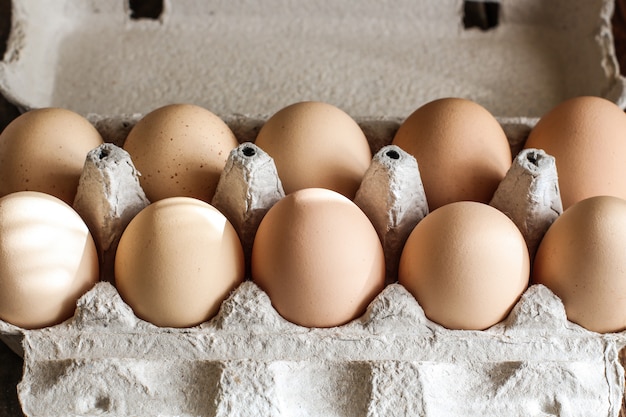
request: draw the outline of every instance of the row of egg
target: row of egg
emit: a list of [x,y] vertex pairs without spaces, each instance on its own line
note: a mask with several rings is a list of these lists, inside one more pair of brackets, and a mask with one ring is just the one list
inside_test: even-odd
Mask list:
[[[351,201],[372,158],[368,142],[356,122],[336,107],[323,103],[308,102],[291,105],[272,116],[261,128],[255,143],[273,157],[287,195],[269,211],[259,226],[252,253],[252,277],[268,294],[277,311],[291,322],[312,327],[338,326],[359,316],[384,285],[384,256],[375,230],[363,212]],[[416,297],[430,319],[452,329],[484,329],[504,319],[528,284],[531,266],[525,243],[516,226],[502,213],[486,204],[511,165],[510,146],[498,122],[480,105],[464,99],[440,99],[418,108],[401,126],[392,141],[416,157],[431,212],[416,227],[407,240],[400,262],[399,281]],[[230,150],[239,144],[227,125],[211,112],[193,105],[168,105],[144,116],[130,132],[124,145],[141,174],[141,186],[153,203],[137,215],[123,233],[116,257],[116,284],[121,295],[140,317],[161,326],[188,327],[210,319],[231,290],[244,278],[243,253],[236,233],[225,217],[208,203]],[[97,252],[84,223],[70,207],[86,153],[103,142],[89,121],[65,109],[41,109],[20,115],[0,136],[0,212],[0,318],[27,329],[55,324],[71,316],[77,298],[97,282]],[[526,147],[541,148],[556,157],[561,193],[566,211],[550,229],[536,256],[533,281],[547,284],[563,299],[570,319],[596,331],[619,331],[626,326],[619,299],[625,290],[619,286],[621,264],[618,227],[626,212],[622,199],[594,195],[626,196],[623,183],[626,116],[615,104],[592,96],[565,101],[541,119],[528,138]]]

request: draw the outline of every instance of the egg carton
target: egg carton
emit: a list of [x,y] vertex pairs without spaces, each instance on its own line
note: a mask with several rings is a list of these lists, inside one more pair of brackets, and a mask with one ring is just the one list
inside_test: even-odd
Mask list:
[[[523,295],[506,320],[484,331],[448,330],[428,320],[416,300],[392,279],[359,319],[332,329],[309,329],[287,322],[274,310],[268,297],[251,281],[244,282],[227,299],[214,319],[190,329],[159,328],[137,318],[112,284],[111,261],[120,230],[145,203],[132,166],[117,149],[141,114],[172,102],[191,102],[215,111],[225,119],[242,144],[229,160],[229,176],[220,183],[224,189],[257,190],[249,195],[222,192],[216,202],[235,225],[248,252],[259,217],[281,195],[274,178],[252,184],[240,179],[250,170],[267,169],[262,151],[247,158],[242,149],[250,146],[268,114],[296,101],[310,99],[330,102],[356,116],[376,156],[356,200],[381,234],[391,278],[402,242],[411,226],[426,213],[419,195],[402,194],[403,186],[419,188],[411,158],[384,156],[400,122],[419,105],[447,95],[474,99],[499,117],[517,160],[490,203],[508,214],[522,230],[531,252],[560,209],[550,156],[521,150],[526,136],[538,116],[567,97],[586,94],[601,96],[625,107],[626,90],[612,46],[610,22],[614,0],[501,0],[497,30],[463,28],[463,0],[400,0],[392,6],[375,0],[335,2],[325,1],[293,7],[281,0],[254,2],[247,0],[164,0],[160,15],[138,19],[128,0],[13,0],[11,37],[0,67],[0,92],[22,110],[51,106],[66,107],[89,117],[110,144],[105,159],[92,154],[83,177],[83,198],[95,190],[99,199],[84,198],[77,206],[100,242],[103,280],[78,301],[75,315],[63,324],[39,330],[25,330],[0,321],[0,339],[24,358],[24,374],[17,393],[27,416],[156,415],[380,416],[385,415],[520,415],[617,416],[622,402],[625,375],[617,354],[626,343],[625,333],[596,334],[568,321],[561,301],[548,288],[534,284]],[[244,200],[259,211],[241,210]]]
[[[617,416],[623,400],[624,370],[619,361],[619,350],[626,345],[626,333],[595,334],[567,320],[562,302],[544,285],[530,286],[505,320],[484,331],[449,330],[429,320],[414,297],[401,285],[393,281],[371,302],[363,316],[335,328],[308,328],[289,323],[277,313],[267,295],[252,281],[246,280],[230,294],[214,318],[193,328],[160,328],[138,318],[115,290],[110,265],[114,248],[124,226],[146,203],[128,155],[119,146],[140,115],[116,118],[91,117],[108,142],[88,155],[75,206],[88,222],[98,222],[102,233],[93,235],[102,250],[104,280],[78,300],[75,316],[57,326],[27,331],[0,321],[0,337],[24,358],[24,375],[17,388],[20,402],[27,416],[155,416],[244,415],[257,416],[314,416],[453,415],[500,416],[504,415]],[[415,159],[390,143],[400,120],[359,120],[375,155],[355,199],[372,220],[382,240],[388,264],[395,265],[408,232],[427,212]],[[226,120],[242,143],[230,155],[213,202],[225,212],[241,236],[247,255],[261,216],[281,197],[282,190],[271,158],[247,139],[254,137],[264,118],[234,116]],[[517,157],[490,203],[509,215],[523,232],[531,252],[561,210],[553,158],[538,150],[519,150],[532,124],[501,122]]]

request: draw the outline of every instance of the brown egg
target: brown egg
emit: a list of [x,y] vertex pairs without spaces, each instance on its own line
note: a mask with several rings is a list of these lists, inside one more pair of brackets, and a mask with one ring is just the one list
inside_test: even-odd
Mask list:
[[144,116],[129,133],[123,146],[130,155],[135,166],[141,174],[140,183],[148,199],[153,202],[167,197],[184,196],[200,199],[207,202],[211,201],[230,151],[238,145],[237,139],[225,122],[208,110],[192,104],[172,104],[157,109]]
[[559,186],[564,209],[588,197],[600,195],[612,195],[626,199],[626,115],[617,105],[603,98],[586,96],[573,98],[562,102],[542,117],[532,130],[524,147],[541,149],[554,157],[559,177]]
[[595,196],[580,201],[571,206],[551,225],[540,244],[533,265],[532,282],[547,286],[563,301],[568,319],[590,330],[602,333],[623,331],[626,327],[626,200],[611,196]]
[[19,191],[0,198],[0,319],[26,329],[46,327],[63,322],[74,314],[77,300],[95,285],[99,278],[99,263],[95,244],[86,225],[77,213],[63,201],[46,193],[30,191]]
[[371,162],[372,156],[368,141],[360,127],[350,116],[340,109],[330,104],[319,102],[299,102],[283,108],[265,122],[254,143],[268,153],[274,160],[286,194],[305,188],[324,188],[339,192],[348,198],[353,199],[364,175]]
[[365,215],[351,200],[336,192],[327,189],[313,188],[300,190],[286,196],[271,208],[261,222],[254,241],[251,264],[253,280],[267,293],[278,313],[291,322],[308,327],[331,327],[343,324],[362,315],[368,305],[384,287],[385,269],[383,250],[375,229]]
[[394,136],[392,143],[400,147],[415,157],[418,163],[430,211],[448,203],[466,200],[486,203],[490,201],[497,187],[506,174],[512,163],[512,157],[509,142],[500,124],[483,106],[469,100],[458,98],[443,98],[428,103],[415,110],[402,124]]
[[429,319],[449,329],[461,329],[480,330],[485,329],[503,320],[508,314],[528,285],[530,264],[528,250],[522,235],[513,222],[500,211],[486,204],[475,202],[457,202],[445,205],[428,214],[414,229],[409,236],[401,256],[399,271],[399,283],[413,294]]
[[0,197],[12,192],[29,190],[43,192],[57,197],[71,205],[74,200],[87,153],[103,143],[102,137],[92,124],[82,116],[69,110],[58,108],[44,108],[26,112],[12,121],[0,135]]
[[208,320],[216,314],[222,302],[244,278],[244,259],[243,250],[235,229],[219,211],[207,203],[190,197],[171,197],[154,202],[138,213],[122,234],[116,253],[115,264],[115,282],[121,296],[139,317],[161,327],[191,327]]

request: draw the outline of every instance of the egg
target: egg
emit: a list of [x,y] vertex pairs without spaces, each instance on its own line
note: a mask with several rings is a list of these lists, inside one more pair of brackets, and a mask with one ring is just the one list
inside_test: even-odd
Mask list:
[[0,198],[0,319],[25,329],[41,328],[58,324],[70,318],[74,313],[77,300],[95,285],[99,278],[99,263],[95,244],[86,225],[77,213],[65,202],[46,193],[31,191],[18,191]]
[[399,281],[416,299],[429,319],[449,329],[483,330],[505,319],[529,284],[530,262],[526,244],[519,230],[507,216],[498,210],[484,203],[465,201],[447,204],[433,211],[415,226],[406,242],[400,258]]
[[463,200],[488,203],[512,164],[512,156],[509,142],[501,126],[491,113],[478,103],[463,98],[443,98],[426,103],[407,117],[396,132],[392,142],[416,158],[430,211],[449,203]]
[[135,167],[140,173],[140,183],[148,199],[152,202],[169,197],[184,196],[211,202],[230,151],[239,144],[234,134],[225,122],[211,111],[193,104],[171,104],[156,109],[142,117],[131,130],[122,146],[130,155]]
[[317,188],[297,190],[283,198],[270,209],[260,223],[253,245],[251,262],[252,278],[268,295],[277,312],[288,321],[306,327],[332,327],[341,325],[362,315],[368,305],[384,287],[385,269],[383,250],[375,229],[362,211],[348,198],[332,190]]
[[626,114],[614,103],[604,98],[589,96],[571,98],[561,103],[542,116],[530,133],[524,147],[541,149],[555,158],[558,175],[559,186],[564,210],[585,198],[601,195],[612,195],[617,197],[626,198]]
[[273,158],[286,194],[305,188],[326,188],[340,193],[349,198],[353,199],[364,175],[371,162],[372,153],[364,133],[354,119],[342,110],[328,103],[309,101],[292,104],[280,110],[269,118],[261,128],[255,140],[255,144],[265,151]]
[[60,108],[42,108],[23,113],[8,124],[0,136],[0,196],[19,191],[39,191],[58,197],[68,204],[72,204],[76,194],[79,180],[88,152],[102,144],[103,140],[96,128],[84,117],[72,111]]
[[169,197],[148,205],[133,218],[122,234],[116,253],[114,265],[115,284],[122,298],[133,310],[139,318],[161,327],[192,327],[208,320],[216,315],[223,300],[243,281],[245,268],[243,249],[235,230],[222,213],[204,201],[189,197]]
[[532,281],[537,284],[543,284],[554,292],[563,302],[568,319],[592,331],[603,333],[626,330],[626,240],[626,200],[612,196],[594,196],[573,204],[551,225],[540,244],[533,265]]

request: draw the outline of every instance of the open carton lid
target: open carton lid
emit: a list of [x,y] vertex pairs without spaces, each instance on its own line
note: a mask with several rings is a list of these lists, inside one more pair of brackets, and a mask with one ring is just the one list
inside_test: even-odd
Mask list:
[[355,117],[405,117],[425,102],[448,96],[469,98],[483,105],[497,117],[539,117],[556,104],[572,96],[589,95],[603,96],[623,107],[626,103],[624,79],[619,74],[610,24],[613,0],[500,0],[496,26],[487,30],[464,25],[465,2],[461,0],[332,1],[302,2],[290,0],[251,1],[247,0],[156,0],[158,14],[144,18],[125,0],[13,0],[12,30],[6,55],[0,65],[0,91],[22,109],[52,106],[69,108],[82,114],[108,115],[142,113],[173,102],[196,103],[218,114],[271,114],[291,103],[310,99],[332,103]]

